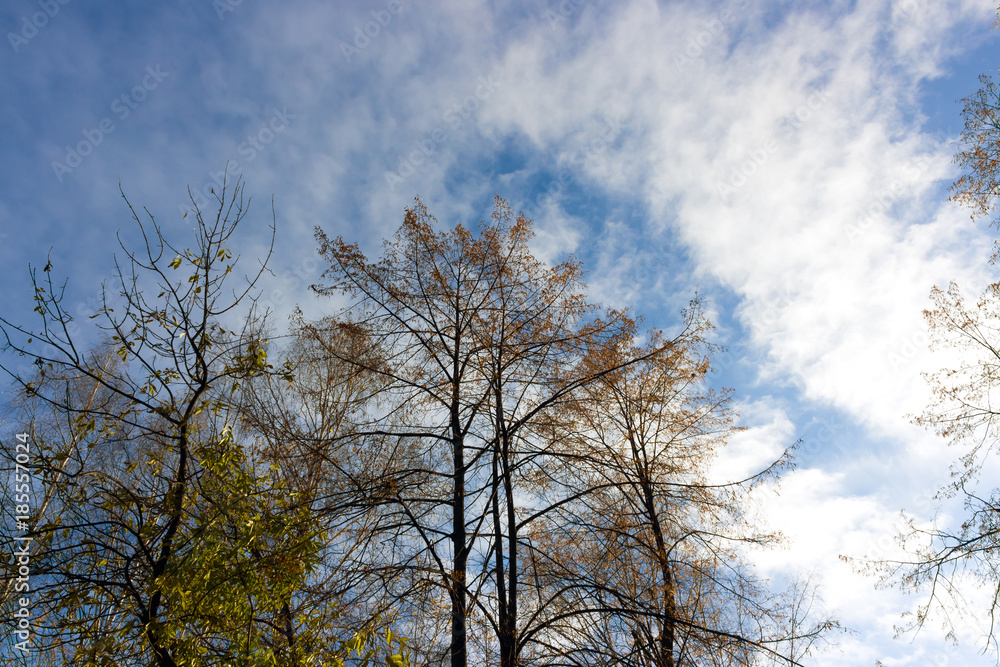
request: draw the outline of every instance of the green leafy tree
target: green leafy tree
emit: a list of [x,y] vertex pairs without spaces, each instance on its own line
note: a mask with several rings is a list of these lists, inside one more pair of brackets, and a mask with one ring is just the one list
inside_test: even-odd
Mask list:
[[[79,349],[74,322],[63,305],[65,286],[54,283],[50,263],[41,275],[31,271],[39,325],[32,329],[0,317],[3,344],[8,354],[28,356],[38,371],[28,378],[5,366],[23,392],[19,426],[28,432],[35,449],[29,469],[40,486],[29,523],[36,650],[73,665],[338,664],[349,649],[363,649],[364,637],[352,637],[348,645],[330,641],[308,615],[297,616],[294,629],[282,608],[319,564],[319,548],[326,537],[309,510],[234,438],[242,385],[273,370],[268,363],[264,314],[257,312],[253,291],[266,266],[268,257],[233,291],[230,276],[238,264],[229,245],[249,206],[239,183],[230,191],[223,187],[211,218],[194,207],[195,247],[171,246],[150,214],[145,220],[128,204],[144,242],[137,253],[122,246],[127,262],[117,264],[115,289],[105,289],[102,306],[94,317],[106,340],[91,352]],[[9,585],[4,604],[13,602]]]

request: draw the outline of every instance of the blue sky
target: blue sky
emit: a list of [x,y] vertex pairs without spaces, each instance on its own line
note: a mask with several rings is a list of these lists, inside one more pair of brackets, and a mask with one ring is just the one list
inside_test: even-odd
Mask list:
[[327,308],[304,289],[320,275],[311,232],[315,224],[375,252],[417,194],[444,224],[485,218],[497,193],[536,221],[535,253],[553,262],[573,253],[585,262],[593,299],[611,306],[631,306],[652,326],[670,327],[695,291],[708,298],[718,341],[730,349],[717,365],[716,383],[735,388],[746,431],[734,440],[717,473],[736,474],[764,461],[801,436],[800,467],[786,477],[780,494],[761,493],[760,510],[789,537],[787,550],[754,555],[762,573],[779,581],[802,572],[818,572],[826,606],[855,631],[817,665],[995,664],[975,648],[983,629],[972,620],[959,626],[960,648],[951,648],[934,622],[919,635],[894,640],[892,625],[917,602],[855,574],[837,555],[889,555],[900,508],[931,515],[930,493],[943,482],[956,451],[908,422],[930,399],[920,373],[946,364],[947,356],[929,353],[922,316],[931,286],[953,279],[975,291],[992,275],[990,231],[946,200],[961,117],[957,99],[977,90],[977,76],[997,68],[996,5],[984,0],[924,0],[656,2],[489,2],[184,0],[168,3],[9,0],[0,9],[0,80],[6,93],[0,107],[0,259],[4,267],[0,311],[27,321],[31,312],[26,263],[42,266],[51,247],[55,275],[72,277],[67,297],[75,314],[91,313],[101,281],[111,274],[116,232],[133,239],[119,184],[134,204],[147,207],[172,238],[185,242],[187,191],[208,189],[227,164],[243,176],[256,202],[246,225],[248,255],[266,243],[272,194],[279,230],[266,299],[281,323],[295,304],[314,316]]

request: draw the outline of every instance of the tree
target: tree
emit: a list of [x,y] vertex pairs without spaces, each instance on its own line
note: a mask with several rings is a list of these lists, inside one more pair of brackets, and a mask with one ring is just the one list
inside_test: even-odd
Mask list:
[[[973,218],[990,215],[995,211],[1000,200],[1000,91],[990,75],[984,73],[979,79],[982,86],[976,93],[963,99],[964,128],[959,139],[961,150],[955,155],[955,161],[966,171],[952,186],[953,200],[971,209]],[[991,225],[1000,227],[1000,219],[993,219]],[[997,261],[998,253],[996,248],[992,260]]]
[[[901,560],[883,559],[869,564],[882,577],[882,583],[924,594],[924,601],[911,616],[907,629],[920,629],[929,619],[938,617],[951,636],[962,618],[986,611],[990,620],[986,635],[991,647],[998,647],[995,630],[1000,603],[1000,489],[979,490],[979,476],[998,450],[998,415],[995,405],[1000,359],[1000,284],[992,284],[975,304],[966,303],[957,284],[951,283],[947,292],[936,287],[930,292],[934,307],[924,312],[935,348],[954,349],[963,355],[960,365],[927,376],[936,400],[913,422],[933,430],[963,452],[952,468],[952,481],[937,493],[938,500],[961,498],[966,512],[959,528],[929,524],[917,517],[906,517],[897,540],[909,557]],[[984,587],[990,595],[985,609],[969,608],[967,586]]]
[[[995,631],[1000,602],[1000,488],[980,488],[980,475],[997,451],[998,441],[996,401],[1000,353],[1000,282],[989,285],[975,304],[967,304],[958,285],[952,281],[946,291],[935,286],[931,292],[932,308],[924,311],[935,349],[955,350],[963,357],[958,366],[927,375],[935,400],[913,422],[936,432],[964,452],[951,469],[952,481],[937,493],[937,500],[961,499],[966,515],[955,529],[908,516],[896,539],[908,558],[871,561],[867,566],[881,576],[881,583],[924,594],[924,601],[910,617],[907,629],[921,629],[930,618],[939,618],[950,636],[954,637],[959,618],[984,612],[988,614],[987,647],[994,648],[1000,665],[1000,644]],[[963,100],[964,129],[960,138],[961,148],[954,160],[966,171],[953,185],[953,200],[971,209],[973,218],[995,213],[1000,195],[1000,92],[989,74],[980,76],[981,89]],[[970,587],[984,589],[989,596],[984,610],[968,603]],[[996,263],[1000,246],[995,246],[991,261]],[[992,226],[1000,226],[1000,220],[993,219]]]
[[551,435],[554,425],[565,418],[566,407],[574,395],[584,390],[620,364],[635,363],[633,359],[616,359],[605,353],[615,341],[632,334],[634,324],[625,312],[609,311],[595,318],[596,307],[587,302],[580,264],[571,260],[550,269],[530,255],[527,244],[532,234],[529,220],[513,213],[499,197],[494,208],[492,225],[484,232],[491,247],[501,249],[487,258],[490,293],[480,309],[473,332],[481,350],[477,370],[487,385],[485,420],[479,432],[490,460],[488,516],[483,534],[488,538],[488,552],[479,604],[496,640],[497,662],[503,667],[521,664],[546,632],[549,614],[545,601],[536,602],[537,592],[529,586],[536,574],[523,559],[533,549],[528,535],[535,524],[566,500],[546,494],[546,471],[558,453]]
[[[685,664],[754,665],[762,657],[778,658],[777,645],[820,636],[837,626],[829,619],[818,621],[801,614],[792,622],[795,609],[754,576],[742,549],[750,545],[765,546],[777,543],[778,535],[765,532],[745,507],[752,488],[772,480],[789,462],[787,454],[756,475],[738,482],[710,482],[707,468],[734,430],[726,392],[716,393],[706,386],[709,346],[703,337],[708,328],[696,301],[688,312],[681,333],[669,340],[654,330],[641,347],[630,340],[619,341],[612,372],[604,374],[572,404],[573,430],[565,434],[561,467],[553,467],[552,478],[568,489],[561,494],[568,500],[536,527],[533,556],[549,595],[562,598],[555,630],[548,646],[562,664],[672,667]],[[797,655],[780,664],[797,664]]]
[[[378,261],[369,260],[357,247],[316,230],[321,254],[330,266],[317,293],[347,295],[350,303],[337,318],[327,318],[303,329],[334,361],[372,380],[370,403],[358,411],[349,430],[332,435],[321,446],[334,449],[349,441],[351,451],[382,462],[381,486],[373,485],[367,498],[380,507],[371,532],[390,556],[377,569],[388,596],[410,612],[400,612],[411,623],[436,616],[437,600],[448,600],[442,643],[413,644],[426,663],[590,664],[581,653],[570,659],[564,648],[581,626],[608,627],[622,619],[644,635],[643,651],[653,648],[649,640],[653,626],[659,665],[672,664],[674,654],[695,656],[694,649],[675,648],[699,631],[737,646],[727,654],[749,656],[786,636],[741,624],[778,614],[760,584],[726,560],[736,553],[707,521],[741,519],[736,498],[750,483],[711,488],[694,475],[708,451],[700,448],[726,436],[727,417],[718,414],[722,403],[684,393],[708,366],[690,356],[703,326],[699,314],[688,319],[676,340],[658,334],[645,347],[634,344],[636,324],[624,311],[600,311],[587,301],[581,267],[574,259],[550,268],[531,256],[531,223],[496,198],[491,224],[442,231],[418,199]],[[657,463],[655,478],[634,466],[647,453],[621,450],[627,430],[617,419],[630,383],[649,383],[665,393],[649,400],[642,417],[660,421],[645,446],[669,448],[660,438],[673,428],[672,467]],[[616,572],[613,583],[585,565],[613,541],[617,561],[603,566]],[[641,520],[614,510],[624,501],[645,498]],[[697,515],[682,503],[667,503],[672,488],[703,513],[686,523],[674,514]],[[595,451],[596,431],[621,427],[614,441]],[[335,332],[349,331],[357,346],[345,346]],[[599,646],[602,638],[591,634],[585,646]],[[655,538],[657,521],[672,523]],[[693,554],[685,561],[673,555],[689,548]],[[630,398],[625,419],[636,417]]]
[[[155,664],[163,667],[207,661],[246,664],[297,664],[315,654],[338,655],[325,645],[320,629],[303,622],[293,639],[283,621],[281,605],[317,565],[318,545],[324,538],[311,516],[234,438],[239,385],[268,370],[263,313],[257,313],[253,290],[267,263],[266,256],[244,285],[231,293],[228,278],[238,263],[228,245],[249,206],[240,183],[217,194],[215,215],[206,219],[195,206],[195,247],[183,250],[170,244],[151,215],[145,220],[128,204],[144,242],[137,253],[122,246],[127,262],[116,266],[116,289],[104,290],[102,307],[94,316],[107,339],[91,352],[80,350],[71,318],[63,306],[65,287],[53,282],[50,263],[41,275],[31,271],[39,326],[33,330],[0,317],[5,351],[32,359],[37,375],[28,378],[4,366],[24,393],[21,425],[36,449],[28,468],[43,489],[27,523],[31,541],[32,595],[37,647],[72,664]],[[4,450],[15,463],[14,448]]]
[[452,666],[466,665],[469,585],[466,574],[477,530],[467,531],[467,503],[478,500],[483,490],[467,483],[468,472],[480,459],[471,455],[467,440],[472,424],[484,408],[484,397],[471,374],[477,349],[469,331],[483,297],[485,276],[476,262],[484,252],[483,245],[460,226],[452,235],[433,230],[428,212],[419,206],[409,210],[394,242],[386,244],[384,259],[371,264],[357,248],[337,239],[331,242],[321,230],[316,231],[321,254],[332,266],[323,276],[334,280],[332,285],[316,288],[321,295],[342,291],[357,299],[343,326],[359,330],[366,339],[379,341],[383,356],[357,358],[332,345],[326,350],[333,358],[383,378],[382,413],[372,415],[368,430],[357,429],[360,435],[386,439],[397,473],[388,476],[379,500],[391,501],[383,531],[402,530],[394,549],[411,542],[419,545],[407,560],[419,570],[429,569],[436,574],[431,583],[441,588],[449,599],[451,637],[447,647]]
[[[196,210],[196,249],[176,249],[130,208],[146,243],[117,273],[119,300],[106,296],[98,314],[107,339],[81,353],[48,266],[34,293],[41,324],[35,331],[0,319],[7,351],[31,356],[37,370],[31,378],[13,373],[22,391],[16,421],[38,446],[29,468],[42,484],[28,520],[39,640],[54,664],[191,665],[389,664],[616,665],[748,664],[788,643],[817,636],[830,626],[802,623],[746,566],[742,546],[774,541],[743,508],[750,488],[773,478],[785,460],[741,483],[709,484],[706,464],[733,430],[727,395],[708,390],[707,324],[696,301],[673,338],[654,330],[643,337],[628,312],[600,309],[588,301],[581,266],[575,259],[550,267],[530,254],[531,223],[497,198],[491,223],[442,231],[418,199],[378,261],[317,229],[321,255],[331,264],[317,293],[351,297],[338,315],[312,322],[296,317],[283,365],[272,367],[276,346],[251,293],[267,261],[229,298],[223,288],[236,263],[227,243],[246,212],[239,183],[229,196],[223,187],[213,222]],[[23,466],[12,448],[7,463]],[[3,604],[14,604],[8,584]]]
[[[953,194],[951,199],[970,209],[972,218],[992,215],[1000,201],[1000,90],[990,75],[982,74],[979,78],[982,87],[972,95],[962,100],[964,127],[959,139],[960,149],[954,159],[965,171],[951,187]],[[996,262],[1000,254],[1000,245],[995,245],[992,261]],[[1000,228],[1000,217],[991,220],[991,225]],[[998,7],[998,17],[994,27],[1000,27],[1000,7]]]
[[328,346],[359,360],[368,358],[371,366],[377,365],[374,348],[355,331],[337,326],[324,327],[322,323],[305,324],[298,315],[290,344],[283,351],[287,356],[281,373],[261,373],[243,385],[240,415],[241,430],[272,473],[321,528],[326,540],[320,547],[319,566],[300,588],[282,602],[283,615],[290,621],[307,614],[328,633],[348,643],[361,637],[367,650],[361,655],[398,657],[392,664],[405,664],[407,641],[392,631],[396,610],[391,601],[378,600],[379,591],[373,588],[378,538],[372,531],[380,503],[372,500],[381,493],[392,459],[365,456],[379,447],[354,435],[359,421],[355,416],[370,408],[379,388],[379,377],[356,366],[350,366],[325,353]]
[[358,360],[331,346],[329,354],[381,378],[380,412],[355,434],[381,439],[396,470],[386,491],[386,524],[402,531],[398,544],[420,545],[403,561],[411,571],[434,571],[433,584],[446,593],[450,606],[448,654],[452,666],[468,663],[468,618],[477,612],[492,631],[500,665],[515,665],[520,648],[517,631],[522,523],[518,517],[518,493],[524,501],[532,494],[527,468],[539,464],[544,446],[531,437],[565,398],[603,373],[596,360],[604,343],[632,326],[624,313],[610,312],[603,318],[594,317],[595,308],[584,300],[579,264],[571,261],[549,269],[533,258],[527,247],[531,223],[497,199],[491,226],[482,225],[478,237],[461,225],[448,233],[434,230],[434,220],[420,202],[406,212],[403,225],[379,262],[369,262],[356,247],[317,231],[321,254],[332,266],[323,276],[333,283],[316,289],[322,294],[345,292],[355,299],[340,325],[360,330],[366,339],[377,341],[383,354]]
[[436,572],[429,582],[442,590],[450,602],[450,638],[445,649],[452,665],[467,665],[469,613],[479,585],[469,581],[469,562],[488,531],[485,509],[491,487],[485,473],[489,435],[482,430],[490,418],[490,397],[494,388],[483,372],[489,345],[483,325],[496,297],[495,282],[505,262],[525,259],[522,239],[502,224],[476,238],[461,225],[451,233],[435,231],[432,218],[420,203],[408,211],[394,242],[386,244],[385,257],[378,263],[368,262],[358,249],[339,240],[331,241],[317,229],[320,252],[332,267],[323,276],[334,280],[332,285],[316,288],[322,295],[341,290],[358,299],[342,326],[360,330],[367,339],[380,341],[381,357],[358,358],[333,348],[328,351],[340,360],[382,378],[381,413],[372,415],[366,436],[384,439],[396,469],[381,497],[388,501],[386,524],[403,532],[396,543],[419,545],[403,562],[416,570]]

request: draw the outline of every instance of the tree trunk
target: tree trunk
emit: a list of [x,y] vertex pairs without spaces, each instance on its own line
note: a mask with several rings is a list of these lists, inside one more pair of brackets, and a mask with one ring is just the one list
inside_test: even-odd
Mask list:
[[458,352],[460,348],[460,338],[456,338],[453,360],[452,391],[451,402],[451,427],[454,464],[452,542],[454,557],[449,593],[452,607],[451,652],[451,667],[467,667],[467,590],[466,571],[470,548],[466,538],[465,523],[465,494],[466,482],[465,478],[464,439],[461,427],[460,412],[460,389],[459,385],[460,371],[460,362]]

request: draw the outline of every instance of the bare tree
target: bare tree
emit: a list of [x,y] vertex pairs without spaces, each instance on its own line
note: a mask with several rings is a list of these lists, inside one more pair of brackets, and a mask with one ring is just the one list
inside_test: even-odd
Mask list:
[[745,559],[745,547],[777,545],[779,535],[764,530],[755,514],[746,510],[754,486],[772,481],[789,460],[784,456],[750,479],[715,484],[706,477],[708,467],[734,431],[726,393],[716,394],[704,384],[709,367],[703,335],[708,327],[696,302],[688,312],[681,332],[671,340],[654,331],[640,349],[627,339],[605,354],[618,358],[603,362],[615,370],[601,376],[572,406],[575,421],[561,448],[564,465],[551,467],[551,478],[566,501],[535,527],[533,560],[550,596],[560,598],[561,608],[547,643],[554,664],[655,666],[757,664],[759,657],[778,656],[777,645],[801,636],[819,636],[836,625],[830,621],[788,624],[784,622],[793,610],[753,574]]
[[482,226],[478,236],[460,225],[450,232],[437,232],[433,218],[420,203],[408,210],[401,228],[379,262],[369,262],[356,247],[317,232],[321,253],[330,263],[330,285],[317,288],[320,293],[343,291],[356,299],[344,317],[344,324],[359,328],[369,340],[378,340],[384,352],[378,367],[332,349],[328,352],[383,378],[380,410],[363,433],[388,440],[394,456],[405,453],[389,486],[394,505],[388,521],[394,528],[406,527],[404,541],[419,545],[406,562],[409,567],[435,571],[434,581],[448,596],[450,608],[450,639],[447,650],[452,666],[468,663],[468,617],[476,612],[497,638],[500,664],[514,665],[520,648],[517,639],[520,546],[517,495],[530,487],[526,471],[539,446],[528,434],[545,421],[560,402],[600,374],[585,363],[601,342],[630,324],[623,313],[611,313],[604,319],[594,317],[595,309],[585,301],[579,265],[573,261],[549,269],[533,258],[528,248],[531,223],[497,200],[492,224]]
[[[600,311],[587,300],[580,265],[573,260],[548,268],[530,253],[531,223],[497,197],[491,222],[474,231],[461,225],[444,232],[418,200],[379,260],[370,260],[355,246],[317,231],[321,254],[330,264],[319,294],[346,294],[351,301],[341,315],[302,328],[334,362],[364,377],[372,392],[347,429],[330,433],[322,449],[350,448],[382,463],[377,474],[348,474],[379,508],[368,528],[391,557],[379,562],[387,596],[410,610],[411,629],[420,615],[443,621],[448,640],[415,648],[423,661],[464,667],[470,659],[513,667],[524,664],[585,664],[600,653],[601,637],[590,634],[588,655],[565,650],[587,628],[607,634],[614,625],[627,629],[633,653],[672,666],[676,656],[737,656],[745,662],[783,637],[763,627],[782,613],[768,606],[776,603],[739,563],[738,545],[771,542],[741,511],[740,500],[752,486],[772,477],[784,461],[745,482],[711,487],[700,477],[711,451],[731,430],[724,397],[690,391],[704,379],[708,363],[695,355],[705,323],[693,312],[677,339],[655,335],[647,346],[635,346],[636,325],[626,312]],[[637,435],[629,421],[640,419],[650,432]],[[340,331],[349,331],[360,346],[345,346]],[[435,614],[440,598],[447,599],[446,620]],[[594,561],[613,545],[611,560]],[[631,513],[620,510],[622,502],[636,505]]]
[[[926,517],[907,516],[896,539],[908,557],[897,559],[883,558],[863,563],[862,569],[880,576],[883,585],[893,585],[923,595],[925,602],[919,605],[904,629],[921,629],[931,617],[941,622],[950,636],[972,616],[985,612],[990,620],[986,632],[989,647],[999,656],[995,625],[1000,611],[1000,490],[994,488],[980,489],[980,474],[997,451],[998,424],[995,403],[1000,361],[1000,284],[990,285],[976,304],[967,303],[954,282],[947,291],[936,288],[930,293],[935,307],[924,312],[935,347],[958,350],[963,360],[958,365],[927,376],[936,399],[914,422],[933,430],[963,452],[951,470],[952,481],[937,492],[938,500],[962,499],[966,513],[958,527],[943,526],[936,520],[929,525]],[[985,610],[968,606],[969,586],[984,587],[990,594]]]

